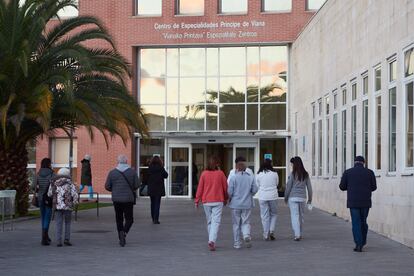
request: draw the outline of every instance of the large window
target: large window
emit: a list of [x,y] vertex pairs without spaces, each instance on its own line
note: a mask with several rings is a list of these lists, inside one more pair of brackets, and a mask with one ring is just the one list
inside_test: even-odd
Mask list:
[[368,120],[369,122],[368,103],[368,99],[363,101],[362,106],[362,110],[363,114],[362,123],[362,150],[363,150],[362,154],[364,157],[366,161],[366,166],[368,166],[369,156],[369,127]]
[[312,176],[315,176],[316,174],[316,140],[316,124],[314,121],[312,124]]
[[275,46],[253,47],[196,48],[140,49],[140,84],[139,88],[140,102],[146,114],[151,131],[207,131],[230,130],[286,130],[287,61],[287,48],[283,46]]
[[414,167],[414,91],[413,87],[414,85],[414,81],[412,81],[407,84],[406,85],[406,118],[406,167]]
[[334,114],[333,115],[333,136],[332,134],[333,140],[333,175],[336,176],[338,175],[338,114],[336,113]]
[[162,14],[162,0],[136,0],[136,13],[137,15],[158,16]]
[[381,121],[382,123],[381,116],[381,95],[380,95],[376,97],[375,104],[375,139],[376,147],[375,145],[376,152],[375,156],[376,158],[375,169],[377,170],[381,170]]
[[204,14],[204,0],[176,0],[176,13],[182,15],[200,15]]
[[323,149],[322,145],[323,139],[322,119],[321,118],[318,122],[318,147],[319,151],[318,156],[318,176],[322,176],[323,168]]
[[287,12],[291,11],[292,7],[292,0],[262,0],[262,11],[265,12]]
[[[69,168],[70,141],[70,138],[53,138],[51,141],[52,157],[53,169],[57,170],[63,167]],[[77,168],[76,170],[77,164],[77,138],[73,139],[73,143],[72,152],[73,150],[72,175],[73,179],[77,179]]]
[[368,93],[368,77],[369,76],[365,75],[363,77],[363,95],[367,95]]
[[395,172],[396,170],[396,111],[397,107],[396,98],[396,87],[394,87],[389,90],[389,168],[389,172]]
[[330,153],[330,121],[329,117],[330,107],[329,96],[326,96],[325,99],[325,141],[324,145],[325,151],[325,169],[326,175],[329,175],[330,171],[330,157],[329,159]]
[[355,101],[356,100],[358,95],[357,94],[357,84],[355,83],[354,82],[351,86],[352,97],[352,101]]
[[351,107],[351,161],[352,163],[356,155],[357,149],[357,107],[356,105],[355,105]]
[[327,1],[325,0],[307,0],[306,3],[306,9],[309,10],[316,10],[320,9],[322,5]]
[[412,76],[414,73],[414,48],[412,48],[405,52],[404,59],[404,76],[407,77]]
[[[164,149],[164,139],[147,139],[149,140],[140,139],[139,150],[140,161],[139,166],[139,172],[142,185],[146,185],[148,178],[148,168],[152,158],[155,156],[159,156],[163,162],[165,162]],[[145,195],[140,190],[140,196]]]
[[375,74],[375,91],[380,91],[381,89],[381,67],[377,67],[379,68],[375,68],[374,72]]
[[220,0],[219,11],[221,13],[247,13],[248,9],[248,1],[246,0]]
[[342,170],[343,172],[346,170],[347,166],[347,119],[346,110],[343,110],[342,113]]

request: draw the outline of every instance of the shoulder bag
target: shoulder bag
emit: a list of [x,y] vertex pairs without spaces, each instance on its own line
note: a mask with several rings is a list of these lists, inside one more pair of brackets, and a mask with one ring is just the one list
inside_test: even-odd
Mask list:
[[[134,190],[134,186],[132,185],[131,184],[127,178],[124,173],[118,170],[118,171],[123,177],[127,183],[131,190],[132,191],[134,200],[133,204],[136,205],[136,201],[137,195],[136,190]],[[134,177],[134,181],[135,183],[135,179]]]

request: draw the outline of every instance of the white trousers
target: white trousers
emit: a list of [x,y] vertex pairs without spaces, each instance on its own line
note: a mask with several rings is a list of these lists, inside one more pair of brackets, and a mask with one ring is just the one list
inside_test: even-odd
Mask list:
[[291,222],[295,237],[301,237],[302,235],[302,231],[303,227],[304,219],[303,215],[305,207],[305,201],[293,199],[289,199],[289,205],[291,218]]
[[207,223],[207,229],[209,237],[209,242],[211,241],[215,243],[216,243],[217,238],[222,216],[223,204],[222,202],[216,202],[214,203],[208,203],[203,205],[206,217]]
[[268,238],[270,233],[274,233],[276,225],[277,217],[277,201],[275,200],[259,200],[261,218],[263,229],[263,235],[266,240]]
[[250,221],[251,209],[232,209],[232,221],[233,227],[234,245],[236,246],[240,246],[241,244],[241,238],[245,238],[250,237],[251,230]]

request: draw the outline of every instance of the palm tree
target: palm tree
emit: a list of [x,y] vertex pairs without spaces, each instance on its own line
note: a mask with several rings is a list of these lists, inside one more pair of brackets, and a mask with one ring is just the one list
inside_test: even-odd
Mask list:
[[[0,2],[0,189],[17,189],[17,211],[21,214],[27,213],[28,203],[27,156],[26,143],[60,128],[67,132],[71,129],[83,126],[87,129],[92,140],[96,129],[103,134],[108,145],[109,138],[115,135],[120,136],[125,143],[133,131],[139,131],[145,136],[147,132],[146,122],[140,108],[134,98],[129,94],[126,82],[130,76],[130,69],[126,61],[116,50],[112,39],[99,20],[93,17],[82,16],[61,20],[58,16],[58,11],[69,6],[77,7],[74,0],[10,0]],[[94,48],[87,46],[90,40],[100,41],[107,46]]]

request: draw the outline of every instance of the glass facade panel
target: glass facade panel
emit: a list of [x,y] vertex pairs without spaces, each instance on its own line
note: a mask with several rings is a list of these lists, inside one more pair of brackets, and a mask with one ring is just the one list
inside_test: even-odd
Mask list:
[[318,176],[322,176],[323,162],[323,149],[322,145],[323,145],[322,141],[323,137],[322,120],[319,120],[318,123]]
[[376,68],[375,71],[375,91],[377,91],[381,90],[381,68]]
[[245,77],[223,77],[221,78],[220,79],[220,99],[219,99],[221,103],[244,103],[246,99],[245,89],[245,85],[246,81]]
[[342,172],[344,172],[346,170],[347,166],[347,140],[346,142],[347,136],[347,119],[346,110],[343,110],[342,113]]
[[179,130],[182,131],[197,131],[204,130],[205,107],[203,104],[202,106],[196,105],[194,106],[190,105],[182,105],[179,110],[180,114],[179,125]]
[[203,14],[204,12],[204,0],[177,0],[178,4],[178,14],[190,15],[193,14]]
[[180,90],[179,100],[181,104],[200,104],[205,102],[205,78],[195,77],[191,78],[182,78],[181,77],[179,86]]
[[397,63],[395,59],[394,61],[390,62],[389,67],[389,81],[391,82],[396,80],[397,72]]
[[141,78],[148,77],[164,77],[166,73],[165,49],[140,49],[140,70]]
[[153,131],[164,131],[165,127],[165,105],[141,105],[141,106],[146,117],[149,129]]
[[352,96],[352,101],[355,101],[357,98],[357,84],[355,83],[353,83],[351,88]]
[[347,103],[347,91],[348,90],[344,89],[342,91],[342,104],[344,107]]
[[406,167],[414,167],[414,111],[414,92],[413,85],[414,87],[414,82],[411,82],[406,85],[406,95],[407,99],[406,112]]
[[282,12],[291,11],[292,7],[292,0],[262,0],[262,11],[265,12]]
[[285,118],[286,110],[286,105],[284,104],[265,104],[267,105],[262,104],[261,106],[260,104],[260,129],[263,130],[282,130],[286,129],[286,116]]
[[261,102],[286,102],[287,84],[285,80],[279,77],[275,76],[266,76],[261,78],[261,87],[260,92],[261,98]]
[[366,77],[363,77],[363,93],[364,95],[368,94],[368,76],[364,76]]
[[357,150],[357,111],[356,106],[352,106],[351,111],[351,163],[355,159]]
[[261,75],[286,74],[287,70],[287,48],[283,46],[267,46],[260,48],[260,67]]
[[286,167],[286,139],[284,138],[280,138],[278,139],[260,139],[260,162],[261,164],[264,160],[264,155],[267,154],[272,154],[272,162],[274,167]]
[[314,121],[312,124],[312,176],[315,176],[316,174],[316,142],[317,144],[316,137],[316,124]]
[[137,12],[136,10],[137,15],[161,15],[162,13],[162,0],[137,0],[136,6],[137,8]]
[[224,105],[224,104],[220,106],[219,116],[220,118],[219,124],[220,130],[244,130],[245,128],[245,105],[235,104],[237,105]]
[[220,13],[247,13],[248,7],[248,1],[246,0],[220,0]]
[[246,51],[244,47],[225,47],[220,49],[220,75],[231,76],[241,76],[246,74]]
[[394,87],[389,90],[389,171],[391,172],[395,172],[396,170],[396,111],[397,107],[396,102],[396,88]]
[[336,176],[338,175],[338,115],[336,112],[333,116],[333,158],[333,175]]
[[205,76],[205,48],[180,48],[180,76]]
[[405,78],[414,74],[414,48],[411,48],[411,49],[405,52],[404,61],[404,72]]
[[189,148],[171,148],[171,160],[170,164],[171,168],[171,184],[170,191],[171,195],[176,196],[185,196],[189,194]]
[[207,65],[207,76],[218,76],[219,74],[218,67],[219,69],[219,57],[218,53],[219,49],[217,48],[207,48],[207,59],[206,57]]
[[364,100],[362,105],[363,117],[362,128],[363,126],[362,135],[362,150],[363,150],[362,154],[364,157],[366,161],[366,165],[368,168],[369,162],[369,126],[368,122],[369,118],[369,113],[368,100]]
[[258,105],[254,104],[248,104],[247,107],[247,130],[257,130],[258,128]]
[[164,140],[162,139],[150,139],[148,140],[140,139],[140,167],[148,167],[151,160],[153,156],[159,156],[164,162]]
[[321,8],[322,6],[326,1],[327,0],[307,0],[307,4],[306,6],[307,10],[317,10]]
[[375,151],[376,149],[376,160],[375,169],[380,171],[381,167],[381,96],[377,96],[379,97],[376,97],[376,111],[375,109],[376,124],[375,128],[376,130],[375,134],[376,136],[375,140],[376,146]]
[[164,104],[165,102],[165,89],[166,91],[165,83],[165,79],[163,78],[141,78],[140,83],[140,103],[143,104]]
[[[204,125],[197,124],[195,131],[217,130],[217,118],[225,124],[223,130],[273,130],[286,129],[287,67],[287,46],[254,46],[250,47],[196,48],[187,48],[141,49],[139,59],[141,63],[139,94],[140,102],[149,116],[150,131],[177,131],[178,121],[183,120],[184,126],[178,128],[179,132],[190,130],[186,125],[190,119],[187,114],[179,113],[178,110],[183,110],[183,106],[193,106],[204,107],[211,104],[221,106],[224,115],[219,117],[216,107],[208,107],[212,110],[202,116],[207,119]],[[227,111],[234,107],[228,104],[236,104],[244,110],[236,110],[243,122],[238,122],[232,126],[225,123],[229,120]],[[261,126],[256,122],[258,118],[262,120]],[[267,106],[266,103],[279,103]]]

